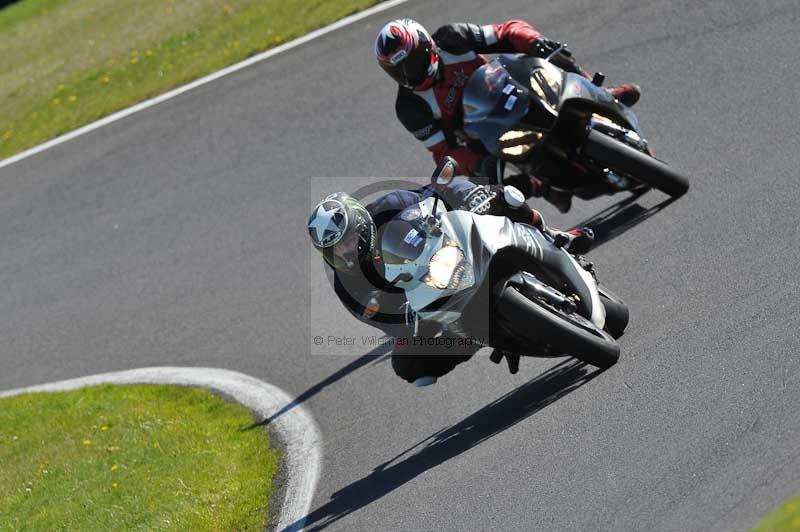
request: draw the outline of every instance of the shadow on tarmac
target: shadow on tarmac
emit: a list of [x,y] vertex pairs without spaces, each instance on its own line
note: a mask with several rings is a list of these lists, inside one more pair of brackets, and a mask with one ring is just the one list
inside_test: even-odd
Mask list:
[[598,376],[602,371],[575,359],[567,359],[526,383],[482,408],[456,424],[430,436],[377,467],[366,477],[353,483],[334,493],[331,500],[304,518],[284,529],[286,531],[301,530],[321,530],[342,518],[374,502],[425,472],[465,452],[522,421]]
[[643,191],[635,193],[585,220],[575,225],[576,228],[589,227],[595,232],[595,239],[594,248],[609,242],[629,230],[645,221],[667,207],[678,199],[671,197],[651,207],[643,207],[637,201],[647,192]]
[[269,417],[243,428],[242,430],[251,430],[258,427],[266,426],[282,415],[308,400],[323,391],[326,387],[330,386],[357,370],[371,363],[376,364],[380,363],[386,360],[390,357],[391,346],[384,344],[377,347],[365,354],[359,357],[318,383],[312,386],[300,394],[291,402]]

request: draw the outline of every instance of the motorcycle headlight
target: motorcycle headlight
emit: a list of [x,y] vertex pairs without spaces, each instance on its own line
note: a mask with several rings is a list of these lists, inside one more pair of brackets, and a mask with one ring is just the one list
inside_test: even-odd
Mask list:
[[526,156],[537,144],[541,142],[544,137],[543,133],[538,131],[524,130],[512,130],[505,133],[500,137],[499,142],[500,150],[503,155],[510,157],[519,157]]
[[470,287],[474,282],[474,276],[472,265],[468,263],[463,252],[455,241],[446,237],[443,247],[436,252],[430,260],[428,273],[424,276],[423,281],[428,286],[438,289],[460,289]]

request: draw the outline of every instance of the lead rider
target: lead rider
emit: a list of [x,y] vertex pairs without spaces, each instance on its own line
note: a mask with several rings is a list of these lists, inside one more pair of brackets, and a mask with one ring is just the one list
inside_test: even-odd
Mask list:
[[[334,290],[342,304],[358,319],[400,340],[393,342],[392,365],[397,375],[410,383],[422,378],[438,378],[469,358],[480,346],[458,345],[457,338],[446,332],[440,337],[443,341],[432,347],[418,340],[432,338],[439,332],[439,327],[423,322],[415,335],[405,316],[406,294],[385,280],[383,260],[377,246],[380,228],[406,208],[431,196],[433,192],[429,186],[416,190],[397,190],[389,192],[366,206],[348,194],[340,192],[329,195],[315,206],[308,222],[309,235],[315,248],[333,271]],[[516,222],[530,224],[553,237],[560,235],[567,250],[575,254],[587,253],[593,242],[593,233],[586,228],[562,232],[546,226],[540,213],[526,204],[521,192],[509,186],[478,186],[465,180],[452,181],[440,195],[449,208],[468,208],[472,205],[484,205],[481,214],[505,216]],[[510,369],[515,374],[519,361],[519,354],[504,353]],[[441,165],[451,164],[455,174],[457,166],[446,158]]]
[[[401,122],[432,154],[437,165],[445,156],[451,156],[457,161],[464,175],[493,182],[496,177],[496,159],[488,154],[478,140],[468,138],[463,131],[462,100],[465,87],[472,73],[489,61],[482,53],[521,53],[543,57],[548,56],[560,48],[560,44],[544,37],[529,24],[520,20],[510,20],[502,23],[482,26],[464,23],[447,24],[430,35],[422,25],[412,19],[398,19],[387,23],[378,34],[375,44],[375,52],[379,65],[400,85],[396,102],[396,113]],[[509,181],[527,196],[544,197],[563,212],[569,211],[572,196],[567,192],[549,187],[535,177],[515,176],[515,180]],[[625,84],[606,89],[623,104],[633,106],[641,95],[637,85]],[[550,60],[559,68],[591,78],[585,71],[578,67],[570,52],[563,50]]]

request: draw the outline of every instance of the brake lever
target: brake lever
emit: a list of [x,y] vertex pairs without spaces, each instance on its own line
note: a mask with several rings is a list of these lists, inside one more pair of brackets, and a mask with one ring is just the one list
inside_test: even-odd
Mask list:
[[565,49],[568,47],[567,43],[562,43],[557,49],[548,56],[546,57],[546,61],[551,62],[551,59],[556,56],[556,55],[562,51],[564,51],[571,56],[571,52]]

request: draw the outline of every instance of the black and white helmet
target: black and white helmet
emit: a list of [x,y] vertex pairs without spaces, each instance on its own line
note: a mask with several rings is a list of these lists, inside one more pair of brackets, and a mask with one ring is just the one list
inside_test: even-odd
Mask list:
[[370,259],[374,253],[377,233],[375,224],[366,208],[358,200],[343,192],[338,192],[328,196],[314,208],[308,222],[309,235],[315,248],[321,253],[325,261],[337,271],[351,271],[362,262]]

